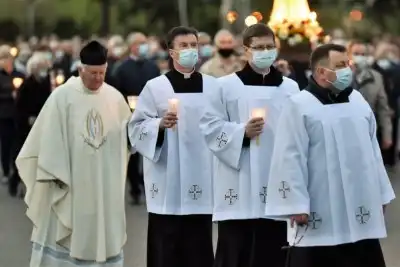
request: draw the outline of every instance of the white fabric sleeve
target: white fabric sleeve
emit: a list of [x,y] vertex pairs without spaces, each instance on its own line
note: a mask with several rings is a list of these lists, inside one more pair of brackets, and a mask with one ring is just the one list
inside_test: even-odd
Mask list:
[[266,216],[272,216],[285,217],[290,215],[301,214],[309,214],[310,210],[310,200],[308,192],[308,169],[307,164],[309,140],[303,116],[296,106],[292,99],[289,99],[283,109],[277,126],[269,176],[269,180],[267,192]]
[[207,144],[209,148],[220,161],[234,169],[239,170],[240,168],[240,160],[245,132],[245,124],[241,123],[231,122],[229,119],[229,115],[224,101],[222,95],[222,87],[216,87],[213,91],[208,94],[208,103],[204,113],[200,121],[200,128],[205,138]]
[[389,204],[393,200],[395,199],[395,194],[388,175],[382,158],[381,151],[377,139],[377,135],[376,131],[377,131],[376,119],[371,109],[370,124],[370,134],[374,156],[376,160],[375,161],[376,165],[381,192],[382,204],[383,205]]
[[[154,162],[158,162],[163,145],[161,147],[157,147],[157,142],[159,133],[165,133],[165,131],[160,131],[159,127],[161,120],[158,116],[157,108],[150,88],[147,83],[138,98],[137,104],[128,125],[128,134],[133,152],[138,152],[144,157]],[[163,141],[166,142],[167,138]]]

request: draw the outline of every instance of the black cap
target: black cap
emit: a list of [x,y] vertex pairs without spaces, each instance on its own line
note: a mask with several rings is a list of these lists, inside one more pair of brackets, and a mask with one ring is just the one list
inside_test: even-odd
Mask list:
[[87,45],[83,47],[80,53],[80,60],[82,64],[87,65],[102,65],[106,64],[107,60],[107,49],[101,44],[97,41],[92,41],[87,44]]

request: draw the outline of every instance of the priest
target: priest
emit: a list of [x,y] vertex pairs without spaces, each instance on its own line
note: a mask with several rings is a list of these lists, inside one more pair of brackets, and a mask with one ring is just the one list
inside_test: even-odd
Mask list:
[[385,206],[395,198],[394,192],[384,166],[376,136],[376,121],[372,110],[361,94],[350,87],[353,77],[346,48],[335,44],[327,44],[319,47],[311,54],[312,75],[308,87],[298,94],[291,97],[289,103],[284,107],[276,131],[276,137],[269,177],[266,212],[268,216],[290,219],[289,233],[290,255],[288,267],[386,267],[379,240],[386,237],[385,220],[384,216]]
[[136,108],[129,124],[128,132],[132,147],[144,157],[144,179],[146,194],[147,209],[149,213],[148,224],[147,249],[147,267],[209,267],[213,266],[212,225],[211,217],[212,209],[212,156],[200,131],[199,125],[208,94],[219,89],[215,78],[195,72],[195,66],[198,59],[198,36],[196,30],[185,27],[175,27],[168,33],[167,42],[171,59],[172,70],[148,82],[139,96]]
[[98,41],[92,41],[80,51],[81,66],[79,70],[79,77],[72,77],[64,84],[55,89],[46,102],[39,115],[17,158],[16,163],[21,178],[27,188],[25,199],[28,208],[27,215],[34,225],[31,240],[33,244],[30,267],[69,267],[87,265],[95,267],[123,267],[122,248],[126,241],[124,200],[126,169],[129,151],[126,128],[131,112],[122,95],[115,89],[104,82],[107,65],[107,51]]
[[253,25],[246,29],[243,35],[243,43],[247,59],[247,63],[242,70],[219,79],[220,86],[218,90],[214,90],[210,100],[211,106],[207,108],[201,122],[201,128],[208,146],[215,156],[217,160],[215,167],[213,220],[218,222],[218,240],[215,267],[256,267],[260,266],[283,267],[285,262],[285,252],[281,248],[286,245],[286,222],[267,219],[264,215],[265,210],[268,176],[272,151],[275,141],[275,129],[280,116],[281,110],[286,104],[288,97],[299,92],[299,88],[296,82],[288,78],[282,76],[281,72],[272,66],[277,56],[277,52],[274,33],[269,27],[262,23]]

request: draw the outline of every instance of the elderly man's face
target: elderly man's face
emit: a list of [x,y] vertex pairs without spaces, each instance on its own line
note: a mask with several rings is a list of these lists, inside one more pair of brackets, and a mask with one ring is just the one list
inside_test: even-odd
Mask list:
[[79,73],[82,80],[85,86],[90,90],[96,91],[97,90],[101,87],[104,82],[107,67],[107,63],[103,65],[97,66],[84,66],[79,69]]

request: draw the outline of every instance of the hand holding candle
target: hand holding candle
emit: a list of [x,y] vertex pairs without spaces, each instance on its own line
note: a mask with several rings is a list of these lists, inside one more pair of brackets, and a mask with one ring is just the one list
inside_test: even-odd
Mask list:
[[12,82],[13,82],[13,85],[15,89],[19,89],[23,82],[23,79],[18,77],[14,78]]
[[[171,113],[175,114],[176,117],[178,114],[179,103],[179,99],[175,98],[170,98],[172,99],[168,99],[168,113]],[[175,130],[175,126],[176,120],[172,127],[173,130]]]
[[256,139],[256,145],[259,146],[260,144],[259,135],[260,135],[265,122],[266,114],[266,109],[264,108],[256,108],[251,111],[251,117],[253,120],[257,120],[258,123],[256,125],[261,128],[259,132],[257,132]]
[[128,96],[127,98],[129,106],[130,106],[131,110],[135,110],[137,104],[138,98],[137,96]]

